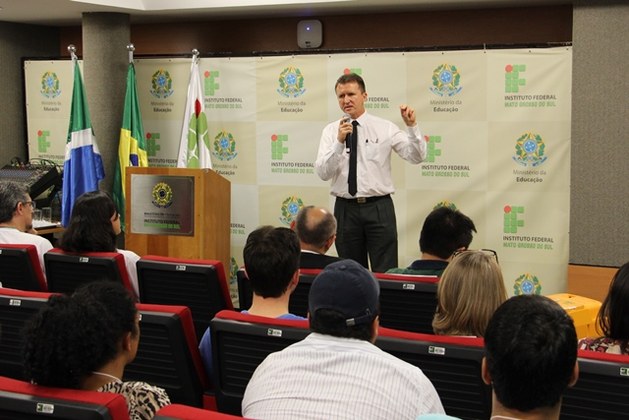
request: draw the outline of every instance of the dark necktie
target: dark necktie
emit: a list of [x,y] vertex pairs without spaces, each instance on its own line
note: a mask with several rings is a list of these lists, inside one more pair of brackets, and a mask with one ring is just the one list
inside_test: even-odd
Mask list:
[[358,123],[355,119],[353,122],[352,120],[353,130],[351,135],[350,156],[349,162],[348,185],[348,190],[350,195],[355,196],[357,192],[357,148],[358,140],[357,129]]

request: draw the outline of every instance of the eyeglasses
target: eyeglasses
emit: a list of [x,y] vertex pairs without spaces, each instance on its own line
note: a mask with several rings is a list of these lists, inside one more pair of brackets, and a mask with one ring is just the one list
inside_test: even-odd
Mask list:
[[36,203],[33,201],[27,201],[23,202],[20,202],[24,205],[30,205],[33,210],[36,209]]
[[467,250],[455,251],[453,254],[453,258],[465,253],[474,253],[472,252],[481,253],[494,257],[497,263],[499,263],[498,256],[496,251],[491,249],[482,249],[478,250]]

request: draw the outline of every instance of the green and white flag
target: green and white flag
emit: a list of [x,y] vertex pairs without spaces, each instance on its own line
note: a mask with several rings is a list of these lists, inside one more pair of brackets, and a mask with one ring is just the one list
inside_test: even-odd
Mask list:
[[205,113],[204,97],[199,72],[198,58],[195,56],[192,61],[190,78],[179,150],[177,163],[177,167],[198,168],[212,168],[210,149],[210,143],[207,120]]

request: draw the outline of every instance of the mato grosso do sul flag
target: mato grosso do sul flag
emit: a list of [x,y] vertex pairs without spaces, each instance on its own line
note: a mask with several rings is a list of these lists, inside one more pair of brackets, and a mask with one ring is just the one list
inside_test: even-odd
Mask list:
[[144,133],[137,90],[134,63],[130,62],[128,68],[124,110],[119,142],[118,159],[114,176],[113,197],[116,207],[120,213],[121,229],[125,230],[125,202],[126,196],[125,185],[126,179],[125,168],[131,166],[148,167],[148,159],[145,144]]
[[207,119],[205,113],[204,97],[199,72],[199,64],[198,51],[193,50],[193,54],[190,77],[179,150],[177,162],[177,167],[198,168],[212,168]]
[[102,159],[98,149],[93,131],[84,87],[76,55],[72,51],[72,56],[74,68],[74,78],[69,127],[65,153],[63,176],[62,225],[66,227],[70,219],[72,208],[75,201],[82,193],[98,190],[100,181],[105,177]]

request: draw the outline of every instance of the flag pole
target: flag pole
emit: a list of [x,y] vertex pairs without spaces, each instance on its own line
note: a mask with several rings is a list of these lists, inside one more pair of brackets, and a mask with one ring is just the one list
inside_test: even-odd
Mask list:
[[134,57],[134,52],[135,48],[133,43],[129,43],[131,44],[128,44],[126,48],[127,48],[128,54],[128,59],[130,64],[133,63]]
[[195,48],[196,49],[192,49],[192,60],[193,64],[197,63],[199,59],[200,52]]
[[78,58],[76,54],[76,48],[74,44],[70,44],[67,48],[67,49],[70,53],[72,61],[76,61]]

